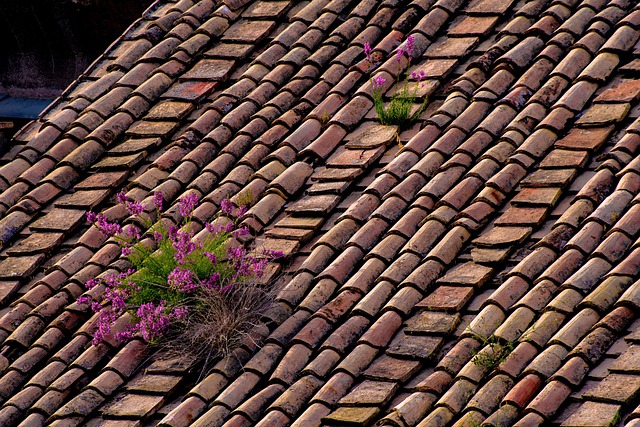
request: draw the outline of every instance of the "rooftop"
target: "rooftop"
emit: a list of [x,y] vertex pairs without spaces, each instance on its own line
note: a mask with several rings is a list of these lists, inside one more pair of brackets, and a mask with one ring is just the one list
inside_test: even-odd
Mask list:
[[[350,1],[183,0],[156,2],[38,118],[20,130],[0,160],[0,422],[1,426],[328,426],[443,427],[560,425],[566,427],[640,425],[640,80],[640,6],[625,0],[420,0]],[[119,247],[85,222],[87,210],[103,211],[111,218],[126,220],[128,213],[114,203],[119,190],[151,209],[155,190],[172,203],[194,191],[203,202],[194,213],[198,223],[214,219],[224,198],[253,200],[242,222],[254,232],[256,244],[286,253],[269,273],[282,287],[275,304],[245,343],[202,379],[184,359],[164,360],[138,339],[121,346],[115,339],[91,346],[96,317],[76,302],[88,279],[123,268]],[[390,96],[396,78],[409,66],[426,74],[415,106],[428,96],[428,107],[408,130],[379,124],[373,105],[371,77],[383,76]],[[415,42],[413,59],[395,54],[411,34]],[[374,48],[370,62],[362,52],[366,41]],[[177,221],[176,209],[168,209],[165,220]]]

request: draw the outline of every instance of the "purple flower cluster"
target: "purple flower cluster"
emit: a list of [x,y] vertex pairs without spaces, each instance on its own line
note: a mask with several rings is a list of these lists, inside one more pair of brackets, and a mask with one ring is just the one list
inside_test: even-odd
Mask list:
[[123,314],[127,311],[127,299],[131,297],[132,293],[140,288],[136,284],[126,280],[133,273],[132,269],[125,272],[112,274],[103,279],[90,279],[85,285],[89,290],[100,284],[105,285],[105,290],[101,297],[101,301],[94,300],[91,296],[85,295],[78,298],[78,303],[83,304],[90,304],[92,311],[98,313],[97,329],[94,335],[93,344],[96,345],[102,342],[106,336],[110,333],[112,324]]
[[198,197],[196,193],[190,193],[179,200],[179,206],[180,214],[184,217],[189,219],[192,215],[194,210],[198,203]]
[[372,50],[371,46],[369,42],[365,42],[363,47],[364,49],[364,53],[368,61],[372,62],[372,58],[371,56]]
[[169,236],[172,245],[175,252],[174,257],[176,261],[179,265],[185,265],[187,258],[192,252],[198,248],[198,245],[192,241],[193,233],[189,232],[185,232],[181,231],[176,228],[172,228],[170,231]]
[[378,75],[378,76],[372,79],[372,81],[374,89],[379,90],[380,90],[385,83],[386,83],[386,79],[381,75]]
[[143,205],[139,202],[132,201],[123,193],[118,193],[117,196],[118,203],[124,205],[130,214],[136,216],[140,215],[144,210]]
[[[137,246],[144,232],[132,224],[122,227],[117,223],[108,221],[103,214],[88,213],[87,217],[103,234],[115,238],[120,243],[122,255],[127,257],[137,250],[143,257],[129,257],[135,268],[121,273],[112,274],[100,279],[91,279],[86,282],[87,289],[93,289],[102,284],[104,288],[97,299],[87,294],[77,299],[80,304],[89,304],[92,310],[98,314],[93,343],[98,344],[114,332],[112,327],[121,316],[128,312],[133,316],[134,322],[127,325],[124,330],[115,331],[114,337],[124,341],[138,335],[147,341],[154,341],[166,334],[171,326],[188,315],[194,300],[190,296],[199,292],[214,291],[224,296],[237,287],[251,285],[252,279],[262,276],[270,261],[282,255],[274,252],[257,255],[243,246],[231,246],[226,243],[233,238],[237,239],[250,234],[247,227],[237,227],[234,222],[246,213],[246,207],[234,208],[232,202],[226,199],[221,202],[221,211],[229,217],[229,222],[205,223],[210,239],[197,243],[193,241],[194,233],[188,226],[199,199],[194,192],[178,200],[180,213],[185,220],[179,225],[149,231],[160,248],[157,252],[145,252]],[[129,213],[136,216],[143,212],[142,204],[131,200],[121,192],[117,197],[118,202],[126,207]],[[154,203],[160,212],[164,201],[161,193],[155,193]]]
[[223,199],[220,208],[223,213],[229,216],[236,218],[241,218],[245,214],[247,210],[246,206],[240,206],[234,210],[233,203],[228,199]]
[[160,211],[163,209],[163,194],[159,192],[155,192],[154,195],[154,204],[156,208]]
[[103,234],[109,237],[112,237],[122,232],[122,227],[117,223],[113,222],[109,222],[104,214],[97,214],[93,212],[89,211],[86,215],[89,222],[94,224],[101,232]]
[[136,311],[136,316],[140,319],[138,323],[129,326],[123,331],[116,333],[116,338],[122,341],[130,340],[135,334],[139,333],[145,341],[150,342],[162,337],[167,331],[172,321],[182,319],[186,317],[188,313],[188,308],[184,306],[176,307],[169,311],[167,310],[166,301],[163,300],[157,305],[152,302],[142,304]]
[[396,57],[398,61],[398,63],[405,54],[405,53],[410,57],[408,58],[412,58],[414,50],[414,37],[415,36],[411,35],[409,37],[408,35],[404,48],[402,47],[398,48],[397,53],[396,51],[397,56]]
[[412,79],[417,81],[418,82],[419,82],[426,77],[426,75],[425,71],[421,71],[419,72],[413,71],[410,76],[411,78]]
[[[405,79],[404,84],[398,85],[388,104],[386,102],[385,96],[386,91],[383,91],[383,86],[387,81],[381,74],[371,78],[372,88],[372,95],[376,112],[382,125],[398,125],[402,126],[416,119],[426,107],[426,98],[418,109],[412,112],[414,103],[417,97],[418,85],[414,85],[413,92],[409,89],[409,76],[405,75]],[[405,73],[410,66],[415,53],[416,43],[414,35],[409,35],[404,43],[396,51],[395,57],[399,64],[403,62],[405,55],[408,57],[408,62],[404,63]],[[426,78],[426,73],[423,71],[417,72],[415,71],[410,74],[410,78],[419,82]],[[365,42],[363,49],[371,70],[371,46],[369,42]],[[400,72],[396,78],[397,83],[399,81],[403,72]],[[423,88],[426,83],[422,83]]]
[[168,276],[168,284],[181,292],[186,293],[191,293],[195,291],[198,287],[198,285],[193,274],[189,269],[183,268],[179,266],[174,269]]

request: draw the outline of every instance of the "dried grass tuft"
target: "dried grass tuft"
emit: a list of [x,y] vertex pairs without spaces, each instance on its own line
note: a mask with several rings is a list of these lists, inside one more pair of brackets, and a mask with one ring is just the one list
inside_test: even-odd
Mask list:
[[212,290],[205,290],[195,297],[197,308],[190,313],[175,330],[180,332],[166,337],[159,344],[159,352],[170,358],[178,357],[191,359],[200,365],[201,375],[206,375],[215,362],[232,354],[250,334],[255,327],[259,326],[262,315],[273,305],[277,291],[271,282],[267,285],[244,284],[235,287],[224,295]]

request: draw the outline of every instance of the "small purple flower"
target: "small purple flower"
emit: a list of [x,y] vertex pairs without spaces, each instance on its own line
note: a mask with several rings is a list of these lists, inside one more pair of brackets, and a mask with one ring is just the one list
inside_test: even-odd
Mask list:
[[125,331],[122,331],[115,334],[116,339],[117,339],[122,342],[127,341],[133,338],[136,333],[139,332],[140,328],[140,324],[135,324],[133,325],[126,325],[126,327]]
[[179,204],[180,214],[184,217],[189,217],[192,215],[195,208],[198,203],[198,198],[197,194],[192,192],[186,195],[179,199]]
[[126,204],[129,200],[125,193],[121,192],[117,194],[117,202],[120,204]]
[[128,202],[125,204],[126,208],[130,214],[136,216],[141,214],[144,210],[144,209],[143,205],[139,202]]
[[406,51],[410,58],[413,54],[414,46],[414,37],[415,36],[411,35],[407,37],[406,44]]
[[126,246],[121,248],[121,252],[122,256],[126,256],[124,257],[131,255],[132,251],[133,250],[129,247]]
[[112,223],[108,221],[106,217],[102,214],[97,214],[95,224],[102,234],[111,237],[122,232],[122,227],[117,223]]
[[378,76],[372,79],[373,84],[374,88],[379,90],[386,82],[386,80],[382,75],[378,75]]
[[210,252],[205,251],[204,254],[211,262],[212,264],[216,264],[217,263],[217,259],[216,255]]
[[78,304],[90,304],[93,300],[92,296],[88,295],[81,295],[77,300]]
[[85,287],[90,290],[91,289],[92,289],[100,283],[99,279],[98,279],[92,278],[94,279],[90,279],[85,283]]
[[249,230],[248,227],[244,226],[237,229],[232,232],[233,237],[237,239],[238,238],[243,237],[249,234]]
[[175,307],[172,311],[170,315],[176,319],[180,320],[186,318],[186,317],[188,313],[188,307],[184,306],[179,306],[181,307]]
[[192,253],[197,247],[195,243],[191,241],[192,236],[193,237],[192,233],[186,233],[181,231],[177,231],[174,237],[171,238],[173,247],[176,252],[174,255],[174,259],[181,265],[186,262],[186,257]]
[[168,235],[169,239],[175,239],[179,230],[177,226],[171,225],[168,230]]
[[281,258],[284,256],[284,253],[281,251],[268,250],[264,250],[263,253],[266,257],[268,257],[272,259],[276,259]]
[[419,71],[421,72],[413,71],[410,76],[411,78],[412,79],[417,81],[418,82],[419,82],[426,77],[426,75],[425,71]]
[[220,273],[215,272],[217,273],[214,273],[207,279],[203,282],[203,286],[207,289],[217,289],[219,288],[219,284],[221,277]]
[[168,275],[168,284],[176,289],[180,290],[181,292],[190,293],[197,289],[197,284],[194,280],[193,274],[190,270],[181,268],[182,267],[177,267]]
[[367,60],[371,61],[371,56],[372,50],[371,46],[369,42],[365,42],[364,45],[364,53],[366,57]]
[[242,205],[237,208],[235,214],[233,215],[237,218],[241,218],[247,211],[247,207],[243,205]]
[[228,199],[222,199],[220,207],[222,212],[229,215],[232,214],[233,210],[233,206],[232,202]]
[[400,62],[402,58],[405,53],[405,51],[401,46],[399,49],[398,47],[396,58],[398,62]]
[[165,239],[162,233],[158,231],[154,231],[153,233],[153,237],[156,242],[160,242]]
[[220,232],[220,227],[217,225],[210,222],[206,222],[208,223],[205,223],[205,228],[209,233],[216,234]]
[[152,302],[143,304],[137,309],[137,314],[140,319],[140,332],[143,338],[148,342],[160,337],[166,332],[170,323],[169,317],[164,313],[166,301],[162,301],[157,306]]
[[97,218],[97,214],[91,211],[89,211],[86,213],[87,221],[91,223],[92,223],[96,222]]
[[163,194],[160,192],[154,192],[154,203],[157,209],[161,211],[163,207]]
[[130,238],[134,238],[140,240],[141,237],[139,228],[134,225],[129,225],[126,229],[125,235]]

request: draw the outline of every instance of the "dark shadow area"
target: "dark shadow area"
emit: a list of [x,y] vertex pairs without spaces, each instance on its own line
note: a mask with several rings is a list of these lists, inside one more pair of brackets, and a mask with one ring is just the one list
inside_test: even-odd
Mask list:
[[140,16],[154,0],[0,0],[0,84],[0,93],[20,98],[53,98],[58,95]]

